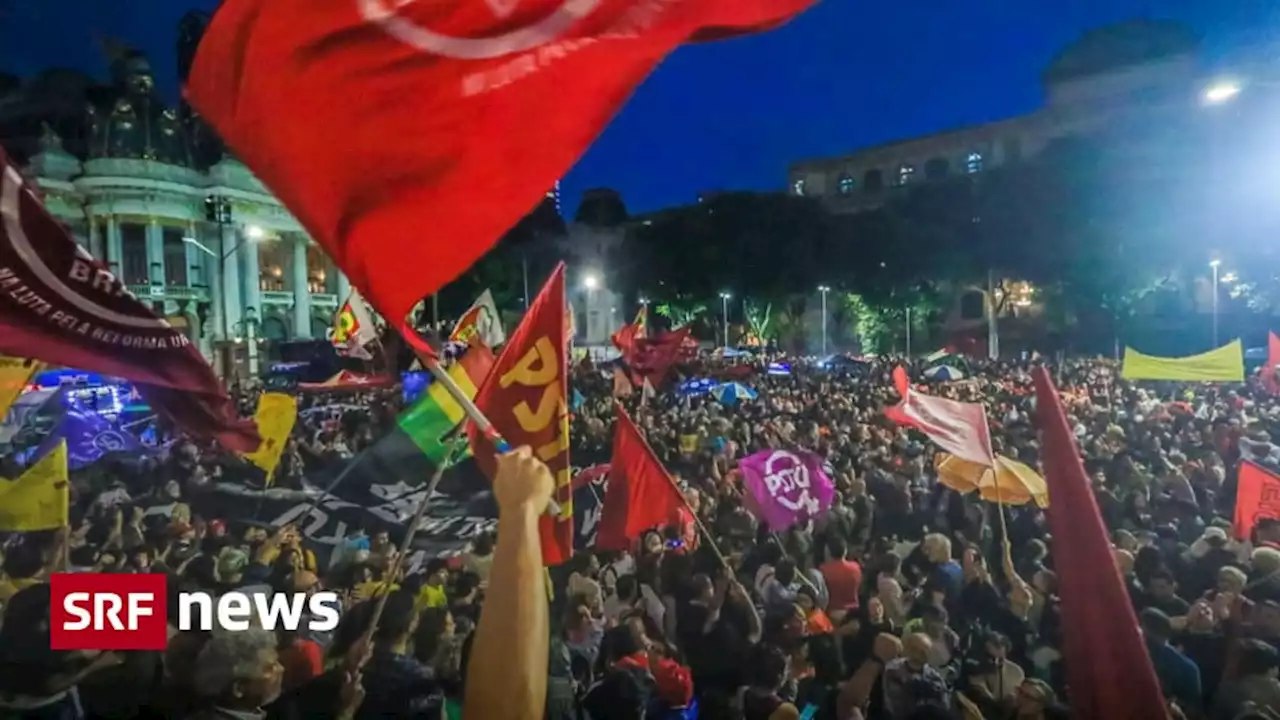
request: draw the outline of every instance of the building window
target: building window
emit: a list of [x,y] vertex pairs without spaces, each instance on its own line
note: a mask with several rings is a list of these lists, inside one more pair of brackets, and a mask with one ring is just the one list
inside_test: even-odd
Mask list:
[[269,241],[256,244],[259,255],[260,278],[259,283],[261,291],[274,292],[283,292],[291,289],[290,284],[286,282],[284,269],[290,265],[292,253],[286,251],[286,243],[277,241]]
[[121,271],[125,285],[145,285],[150,283],[149,272],[149,263],[146,239],[146,225],[131,223],[120,223],[121,243]]
[[318,245],[308,243],[307,247],[308,285],[309,292],[313,294],[327,294],[336,292],[336,284],[333,280],[333,273],[330,268],[328,259]]
[[932,158],[924,165],[925,177],[929,180],[938,180],[946,177],[949,173],[949,162],[944,158]]
[[883,173],[878,169],[872,169],[864,172],[863,183],[863,188],[868,192],[877,192],[883,189],[884,184]]
[[970,174],[975,174],[981,172],[983,168],[983,155],[980,153],[975,151],[969,153],[966,160],[966,171]]
[[909,184],[915,172],[915,168],[912,164],[905,164],[900,165],[898,171],[898,185],[903,186]]
[[847,174],[842,174],[839,179],[837,185],[839,194],[844,195],[848,195],[852,193],[855,186],[855,180]]
[[806,189],[806,181],[803,179],[796,179],[793,183],[792,189],[794,194],[798,196],[804,196]]
[[165,282],[167,286],[177,286],[184,287],[188,285],[187,249],[184,240],[185,232],[182,228],[164,227],[162,230]]

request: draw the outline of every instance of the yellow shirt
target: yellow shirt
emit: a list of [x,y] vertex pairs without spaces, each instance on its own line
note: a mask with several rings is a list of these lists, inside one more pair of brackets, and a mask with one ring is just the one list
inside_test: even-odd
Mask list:
[[446,607],[448,602],[446,593],[444,587],[436,587],[429,585],[423,585],[415,602],[415,610],[419,612],[427,608],[439,608]]

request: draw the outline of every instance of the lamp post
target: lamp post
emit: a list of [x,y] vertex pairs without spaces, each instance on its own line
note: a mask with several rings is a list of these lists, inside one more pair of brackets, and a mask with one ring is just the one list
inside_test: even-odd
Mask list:
[[[232,347],[230,343],[231,327],[228,302],[229,291],[226,285],[226,263],[245,242],[255,242],[265,237],[265,232],[260,226],[250,225],[245,227],[242,238],[228,249],[226,248],[225,229],[232,221],[232,207],[229,199],[219,196],[211,196],[205,199],[207,221],[216,224],[218,228],[219,247],[225,251],[219,255],[194,237],[184,236],[183,242],[191,245],[200,251],[218,260],[214,281],[221,295],[221,335],[224,349]],[[224,373],[228,371],[227,365],[235,365],[224,351]]]
[[828,323],[827,296],[830,289],[827,285],[820,285],[818,289],[821,295],[821,316],[822,338],[822,356],[825,358],[828,352]]
[[251,306],[245,309],[243,318],[232,326],[236,334],[234,342],[237,347],[243,340],[247,345],[246,359],[248,366],[248,371],[250,378],[256,377],[257,371],[256,362],[257,356],[255,344],[262,342],[258,332],[261,322],[257,316],[257,310]]
[[1209,264],[1212,271],[1212,342],[1215,349],[1218,345],[1219,327],[1219,301],[1218,297],[1219,289],[1219,274],[1220,260],[1214,259]]
[[724,346],[727,350],[729,342],[729,311],[728,302],[732,296],[729,292],[721,292],[720,297],[722,301],[723,329]]
[[586,296],[586,344],[594,343],[597,336],[598,315],[594,312],[595,292],[600,286],[600,279],[594,272],[588,272],[583,276],[582,283]]

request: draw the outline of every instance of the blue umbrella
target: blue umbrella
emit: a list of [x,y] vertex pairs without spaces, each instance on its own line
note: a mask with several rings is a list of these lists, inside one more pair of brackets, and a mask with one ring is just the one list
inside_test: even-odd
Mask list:
[[945,365],[939,365],[926,369],[923,374],[926,378],[937,381],[952,381],[964,379],[965,375],[962,371],[953,366]]
[[727,405],[733,405],[743,400],[753,400],[757,398],[757,392],[740,383],[732,382],[724,383],[712,389],[711,393],[720,402]]

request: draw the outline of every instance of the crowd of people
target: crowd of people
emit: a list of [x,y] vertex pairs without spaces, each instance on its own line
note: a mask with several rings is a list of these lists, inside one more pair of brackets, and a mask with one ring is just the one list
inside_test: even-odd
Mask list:
[[[503,549],[528,536],[523,510],[538,463],[525,455],[508,461],[511,478],[496,483],[500,534],[477,537],[460,557],[434,559],[412,573],[397,572],[397,548],[385,529],[369,530],[366,545],[340,562],[322,564],[297,527],[244,526],[194,513],[187,499],[241,466],[212,447],[182,439],[156,459],[114,458],[74,474],[72,522],[65,531],[16,535],[5,542],[0,593],[0,718],[432,718],[594,720],[689,718],[751,720],[1051,719],[1071,715],[1064,681],[1057,582],[1050,547],[1045,511],[1033,505],[1001,508],[939,485],[928,440],[887,420],[882,409],[899,400],[888,373],[904,359],[883,359],[835,371],[796,361],[789,376],[756,372],[744,380],[759,397],[731,405],[661,387],[655,396],[626,400],[649,443],[683,490],[688,508],[642,536],[628,553],[580,548],[571,562],[550,572],[551,592],[533,598],[511,579],[529,571]],[[1104,360],[1080,360],[1053,367],[1171,716],[1210,720],[1280,716],[1280,520],[1262,519],[1248,542],[1231,537],[1236,470],[1242,459],[1277,466],[1280,404],[1259,385],[1129,384]],[[50,573],[67,572],[168,573],[170,591],[338,592],[344,601],[341,622],[333,633],[172,630],[165,652],[61,652],[50,650]],[[778,533],[758,523],[743,502],[735,461],[766,448],[806,448],[827,458],[838,493],[829,512]],[[965,381],[933,384],[930,393],[986,405],[996,452],[1037,467],[1039,449],[1027,363],[975,361]],[[277,474],[282,485],[352,459],[392,427],[401,402],[395,390],[366,393],[337,423],[300,419]],[[608,461],[613,413],[612,371],[587,363],[575,367],[571,451],[579,465]],[[490,698],[501,685],[486,671],[505,664],[503,638],[546,619],[545,706],[505,714],[525,698],[540,698],[541,675],[512,697]],[[713,373],[723,361],[702,357],[688,372]],[[246,416],[255,405],[255,390],[239,390]],[[379,602],[384,601],[371,641],[363,640]]]

